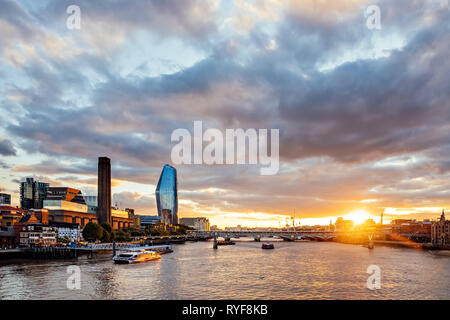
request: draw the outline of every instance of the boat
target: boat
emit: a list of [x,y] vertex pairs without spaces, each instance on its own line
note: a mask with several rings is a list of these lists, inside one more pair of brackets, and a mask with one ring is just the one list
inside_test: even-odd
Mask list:
[[271,243],[267,243],[269,242],[265,243],[262,245],[262,249],[274,249],[274,245]]
[[231,241],[217,241],[217,245],[235,245],[235,242]]
[[119,264],[131,264],[150,261],[159,260],[161,257],[159,253],[153,251],[145,250],[136,250],[132,251],[120,252],[115,256],[113,258],[114,263]]
[[159,254],[163,254],[172,253],[173,251],[170,246],[159,246],[161,247],[156,247],[150,250],[153,251]]

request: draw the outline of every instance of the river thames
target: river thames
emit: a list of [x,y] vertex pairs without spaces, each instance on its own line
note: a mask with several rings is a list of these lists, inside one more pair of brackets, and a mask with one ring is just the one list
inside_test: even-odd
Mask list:
[[[242,241],[233,246],[222,246],[214,250],[211,242],[198,242],[172,246],[175,252],[164,255],[160,261],[131,265],[114,265],[110,255],[99,255],[97,259],[81,257],[77,260],[31,261],[16,263],[0,263],[0,299],[450,299],[450,258],[412,249],[378,246],[371,250],[361,246],[327,242],[274,242],[276,250],[261,250],[261,243]],[[369,290],[366,285],[369,275],[366,271],[369,265],[377,265],[381,271],[381,290]],[[73,290],[67,289],[67,267],[77,265],[81,271],[81,288]]]

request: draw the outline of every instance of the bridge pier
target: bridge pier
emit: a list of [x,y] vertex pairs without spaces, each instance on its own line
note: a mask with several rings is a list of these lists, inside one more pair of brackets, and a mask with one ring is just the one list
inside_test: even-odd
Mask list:
[[218,249],[217,238],[217,233],[214,233],[214,236],[213,249]]
[[114,258],[116,255],[116,243],[114,240],[112,243],[112,252]]

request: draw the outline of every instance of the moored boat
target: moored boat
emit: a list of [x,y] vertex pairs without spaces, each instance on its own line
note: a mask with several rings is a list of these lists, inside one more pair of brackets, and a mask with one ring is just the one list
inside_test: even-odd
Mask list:
[[262,245],[262,249],[274,249],[274,245],[271,243],[267,243],[269,242],[265,243]]
[[170,246],[159,246],[161,247],[156,247],[152,249],[151,250],[159,254],[161,254],[172,253],[173,251]]
[[217,245],[235,245],[235,242],[231,241],[228,241],[224,240],[222,241],[217,241]]

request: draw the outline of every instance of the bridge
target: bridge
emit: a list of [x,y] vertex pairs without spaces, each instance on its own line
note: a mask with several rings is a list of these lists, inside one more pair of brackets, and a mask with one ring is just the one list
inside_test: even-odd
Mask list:
[[212,231],[203,231],[189,230],[187,235],[191,235],[210,238],[221,237],[225,239],[233,238],[248,237],[253,238],[257,241],[259,241],[261,237],[279,237],[286,241],[290,241],[303,239],[314,240],[330,240],[334,238],[340,234],[345,234],[344,232],[326,231],[276,231],[258,230],[224,231],[220,230]]

